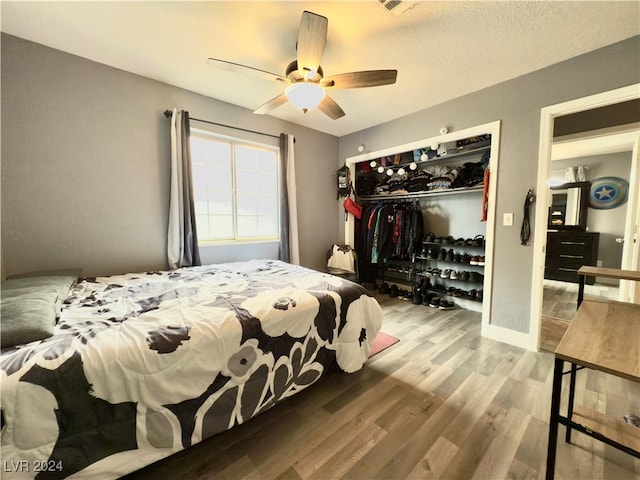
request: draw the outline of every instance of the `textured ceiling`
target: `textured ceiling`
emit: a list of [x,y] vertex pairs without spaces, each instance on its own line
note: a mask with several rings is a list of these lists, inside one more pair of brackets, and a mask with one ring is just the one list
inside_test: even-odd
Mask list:
[[356,70],[396,68],[399,72],[396,85],[371,88],[333,91],[331,95],[344,109],[346,116],[333,121],[317,110],[304,114],[287,104],[271,112],[273,116],[338,136],[366,128],[490,86],[615,42],[640,34],[640,1],[586,1],[419,2],[413,9],[399,15],[390,14],[377,0],[350,2],[245,2],[231,1],[209,2],[15,2],[3,0],[1,4],[2,31],[105,64],[174,85],[252,110],[283,91],[281,84],[226,71],[207,65],[207,57],[216,57],[280,74],[295,56],[295,43],[302,10],[308,10],[329,18],[327,42],[322,64],[326,76]]

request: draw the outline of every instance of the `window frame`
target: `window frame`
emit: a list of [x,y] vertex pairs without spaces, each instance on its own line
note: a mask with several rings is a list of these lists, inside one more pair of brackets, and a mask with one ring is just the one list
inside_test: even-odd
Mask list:
[[[230,144],[231,158],[231,186],[233,238],[217,239],[201,239],[198,234],[198,245],[203,246],[214,246],[269,243],[279,243],[281,233],[281,210],[280,206],[281,186],[280,150],[277,138],[271,143],[262,142],[224,134],[205,129],[191,127],[190,135]],[[244,238],[238,238],[238,212],[236,151],[236,147],[247,147],[274,153],[276,165],[276,213],[276,232],[274,236],[260,236]],[[192,154],[192,164],[194,159]]]

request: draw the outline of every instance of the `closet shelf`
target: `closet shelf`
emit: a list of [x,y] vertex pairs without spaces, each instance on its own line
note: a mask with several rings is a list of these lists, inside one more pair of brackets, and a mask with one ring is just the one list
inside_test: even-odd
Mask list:
[[481,147],[471,148],[454,153],[432,158],[428,160],[415,162],[420,166],[439,163],[453,160],[458,159],[491,150],[491,145]]
[[427,196],[435,196],[455,194],[459,194],[479,192],[483,192],[483,183],[472,187],[465,187],[446,189],[426,191],[415,192],[399,194],[389,194],[373,195],[357,196],[358,200],[383,200],[387,199],[391,200],[396,199],[410,199],[421,198]]

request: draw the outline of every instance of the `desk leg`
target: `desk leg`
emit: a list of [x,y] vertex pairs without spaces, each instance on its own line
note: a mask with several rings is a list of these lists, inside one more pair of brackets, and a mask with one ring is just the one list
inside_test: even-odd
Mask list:
[[579,308],[583,300],[584,296],[585,281],[586,277],[585,275],[580,275],[579,284],[578,294],[577,303],[577,307]]
[[[567,419],[572,420],[573,411],[574,407],[575,391],[576,376],[577,368],[576,364],[571,363],[570,377],[570,386],[568,404],[568,408]],[[566,443],[571,443],[571,435],[572,429],[567,425],[565,439]]]
[[555,464],[559,417],[563,372],[564,360],[556,358],[554,365],[551,406],[549,426],[548,449],[547,453],[546,480],[553,480],[555,472]]

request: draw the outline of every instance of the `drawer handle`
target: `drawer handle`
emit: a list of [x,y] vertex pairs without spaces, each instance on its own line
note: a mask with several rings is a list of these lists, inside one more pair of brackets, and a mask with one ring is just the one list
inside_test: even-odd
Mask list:
[[566,241],[562,241],[561,244],[564,245],[586,245],[586,243],[584,242],[576,242]]
[[570,272],[577,272],[577,269],[572,269],[560,267],[558,267],[558,270]]
[[586,258],[584,256],[580,255],[576,255],[560,254],[560,257],[563,258],[580,259]]

